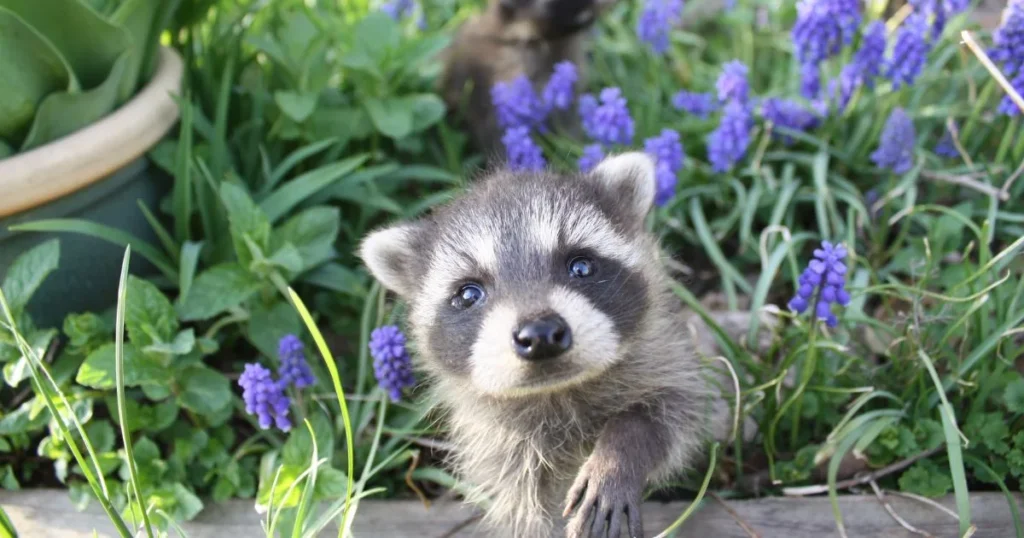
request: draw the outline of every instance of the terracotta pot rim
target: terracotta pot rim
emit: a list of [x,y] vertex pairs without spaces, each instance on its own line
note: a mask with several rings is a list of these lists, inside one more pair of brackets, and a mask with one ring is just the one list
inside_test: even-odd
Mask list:
[[179,96],[184,63],[173,49],[162,46],[159,50],[159,64],[149,83],[129,101],[98,121],[66,136],[34,149],[0,160],[0,218],[11,216],[39,206],[82,189],[110,175],[141,156],[158,143],[178,120],[179,112],[178,105],[172,96]]

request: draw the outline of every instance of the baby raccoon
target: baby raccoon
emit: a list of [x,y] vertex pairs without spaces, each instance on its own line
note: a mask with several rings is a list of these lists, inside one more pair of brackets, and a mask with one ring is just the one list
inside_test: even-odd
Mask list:
[[655,168],[652,159],[639,151],[610,156],[589,173],[491,171],[461,197],[420,220],[374,231],[361,244],[360,255],[373,275],[407,302],[410,336],[431,382],[431,397],[446,413],[456,451],[453,462],[461,479],[473,487],[470,498],[488,503],[485,519],[499,534],[531,538],[555,536],[618,536],[623,525],[633,537],[643,536],[640,506],[645,487],[694,466],[708,432],[712,392],[687,331],[678,299],[672,294],[656,240],[643,226],[655,194]]
[[584,58],[584,31],[590,29],[600,13],[616,0],[489,0],[486,10],[465,22],[455,35],[452,43],[444,53],[444,69],[439,81],[439,91],[451,111],[466,105],[465,116],[474,147],[491,155],[500,147],[502,134],[493,111],[491,89],[495,82],[511,80],[523,74],[539,89],[549,78],[556,64],[564,60],[572,61],[581,71]]

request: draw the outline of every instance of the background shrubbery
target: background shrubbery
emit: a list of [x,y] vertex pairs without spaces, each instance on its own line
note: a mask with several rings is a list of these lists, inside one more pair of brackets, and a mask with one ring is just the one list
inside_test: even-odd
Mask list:
[[[836,481],[840,464],[862,470],[906,461],[904,468],[878,479],[882,486],[930,496],[956,491],[962,526],[968,524],[967,489],[1020,490],[1024,484],[1023,280],[1022,273],[1024,128],[1004,89],[959,38],[970,19],[958,2],[917,2],[878,24],[884,5],[822,0],[800,3],[823,11],[801,12],[789,2],[738,2],[720,15],[670,32],[650,21],[673,20],[678,4],[648,3],[621,2],[598,26],[582,99],[583,139],[536,129],[536,122],[510,126],[509,153],[514,165],[577,169],[597,153],[639,146],[658,156],[661,197],[651,222],[679,276],[678,294],[693,308],[774,308],[785,321],[772,349],[755,357],[746,342],[722,342],[743,386],[740,411],[758,424],[754,443],[735,442],[720,453],[714,486],[721,494],[779,493],[780,489]],[[431,88],[439,69],[436,56],[460,20],[480,6],[460,1],[369,6],[359,2],[182,2],[170,40],[188,62],[180,131],[150,155],[174,180],[173,193],[151,217],[160,244],[131,243],[132,254],[152,261],[158,273],[124,282],[123,414],[119,414],[114,311],[70,315],[62,327],[35,327],[23,310],[36,286],[62,260],[58,243],[40,245],[9,270],[2,287],[25,345],[19,347],[8,324],[0,327],[4,383],[0,391],[0,482],[5,488],[65,484],[80,506],[97,497],[86,476],[103,477],[113,508],[124,510],[131,476],[121,431],[131,439],[141,503],[179,521],[196,516],[205,499],[253,498],[259,506],[283,507],[284,522],[304,520],[306,500],[329,500],[339,510],[346,495],[418,496],[459,485],[435,463],[445,444],[411,389],[395,402],[376,386],[381,363],[405,360],[400,340],[377,340],[371,357],[371,331],[402,317],[353,257],[354,246],[367,230],[387,220],[414,217],[457,192],[479,164]],[[815,313],[798,317],[786,307],[801,287],[800,276],[821,240],[844,245],[848,304],[830,309],[837,323],[817,323]],[[303,297],[333,354],[348,406],[343,414],[331,373],[313,348],[278,350],[281,339],[293,334],[313,346],[288,290]],[[291,429],[261,428],[259,414],[282,415],[242,401],[242,385],[287,403]],[[1024,55],[1024,3],[1014,1],[1000,41]],[[1019,92],[1024,71],[983,32],[974,33]],[[85,438],[59,428],[72,416],[82,425],[95,456],[85,470],[73,453]],[[37,223],[24,228],[62,226],[121,242],[111,231],[78,223]],[[289,383],[298,353],[305,356],[316,383]],[[31,346],[54,382],[43,382],[26,352]],[[267,371],[240,383],[246,364],[261,364]],[[870,35],[887,37],[888,51],[871,50]],[[954,5],[944,25],[935,10]],[[509,99],[544,99],[525,91]],[[588,109],[607,106],[597,120]]]

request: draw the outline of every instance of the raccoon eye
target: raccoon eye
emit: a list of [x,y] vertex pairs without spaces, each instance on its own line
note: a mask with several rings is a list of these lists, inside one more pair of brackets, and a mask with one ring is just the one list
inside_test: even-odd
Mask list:
[[451,302],[452,306],[458,309],[467,309],[483,299],[484,295],[484,290],[477,284],[470,283],[462,286],[456,294],[452,297]]
[[579,278],[585,278],[591,276],[594,272],[594,265],[592,260],[586,257],[579,256],[572,259],[569,264],[569,271],[571,276]]

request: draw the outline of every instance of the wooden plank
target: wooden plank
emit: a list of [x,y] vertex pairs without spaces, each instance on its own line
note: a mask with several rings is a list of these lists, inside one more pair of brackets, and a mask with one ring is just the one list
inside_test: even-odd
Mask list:
[[[474,510],[455,501],[440,501],[427,508],[415,501],[368,501],[360,504],[354,527],[356,537],[417,538],[472,538],[485,536],[472,522],[456,532],[451,532],[475,516]],[[97,504],[93,503],[83,513],[75,510],[66,492],[59,490],[30,490],[19,492],[0,491],[0,502],[23,537],[88,538],[95,529],[101,538],[116,537],[114,530]],[[738,517],[763,538],[821,538],[839,536],[827,497],[801,498],[775,498],[726,502]],[[253,537],[263,536],[259,517],[250,501],[238,500],[208,507],[193,521],[183,525],[190,538]],[[840,496],[840,505],[849,537],[911,538],[917,536],[900,526],[884,509],[875,496]],[[997,493],[977,493],[972,495],[972,519],[978,527],[975,538],[1012,538],[1016,533],[1006,497]],[[898,515],[915,527],[937,537],[957,537],[957,520],[942,511],[921,502],[891,495],[886,498]],[[681,535],[690,537],[745,538],[749,536],[721,504],[709,498],[684,526]],[[663,503],[648,502],[644,507],[644,519],[649,537],[667,527],[687,506],[686,502]],[[942,505],[954,509],[954,499],[950,496],[939,500]],[[1018,509],[1024,511],[1024,501],[1017,495]]]

